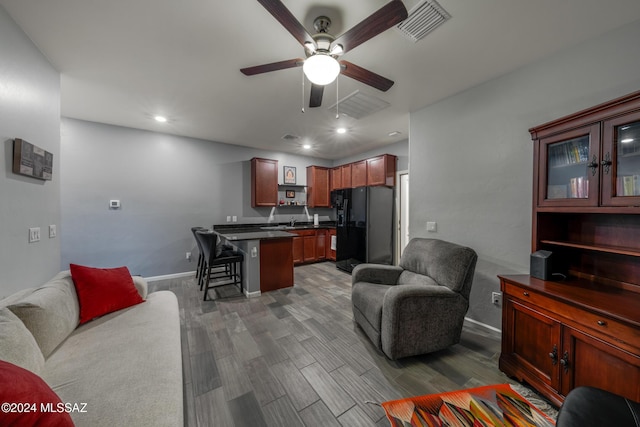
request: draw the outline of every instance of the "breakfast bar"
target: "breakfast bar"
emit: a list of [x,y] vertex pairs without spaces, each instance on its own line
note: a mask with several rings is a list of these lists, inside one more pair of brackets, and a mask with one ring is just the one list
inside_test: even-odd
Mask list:
[[292,239],[297,235],[281,230],[261,230],[251,229],[237,229],[215,230],[226,243],[233,246],[244,254],[243,273],[243,288],[247,297],[256,296],[263,292],[289,287],[294,285],[292,246]]

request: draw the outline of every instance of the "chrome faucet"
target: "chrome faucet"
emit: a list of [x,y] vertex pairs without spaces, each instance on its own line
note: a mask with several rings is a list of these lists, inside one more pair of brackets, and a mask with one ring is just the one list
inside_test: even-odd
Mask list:
[[291,227],[295,226],[296,221],[297,220],[293,218],[295,217],[291,217],[290,221],[290,225]]

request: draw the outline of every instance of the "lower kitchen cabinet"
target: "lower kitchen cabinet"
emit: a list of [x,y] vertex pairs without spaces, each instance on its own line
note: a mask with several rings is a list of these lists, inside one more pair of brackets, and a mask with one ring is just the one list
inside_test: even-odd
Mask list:
[[293,240],[292,246],[293,260],[294,265],[296,265],[320,261],[326,259],[327,233],[327,229],[312,229],[310,230],[294,230],[289,232],[297,235]]
[[[610,316],[612,306],[620,307],[619,298],[638,300],[638,295],[633,293],[611,297],[596,289],[590,289],[586,283],[553,283],[521,275],[519,276],[500,276],[504,303],[503,309],[502,350],[500,358],[500,369],[508,375],[527,382],[559,406],[570,391],[577,386],[594,386],[626,397],[635,401],[640,401],[640,332],[637,324],[637,315],[632,314],[628,319]],[[574,301],[577,294],[580,301]]]
[[336,230],[337,229],[333,228],[327,230],[327,235],[325,243],[326,251],[325,250],[326,255],[326,259],[333,261],[336,261],[336,252],[335,250],[331,248],[331,241],[333,236],[336,236]]

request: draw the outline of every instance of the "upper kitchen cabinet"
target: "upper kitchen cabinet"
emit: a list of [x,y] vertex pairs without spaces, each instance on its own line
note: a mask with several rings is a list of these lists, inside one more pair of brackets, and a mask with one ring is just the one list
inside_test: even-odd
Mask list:
[[367,160],[363,160],[351,164],[351,172],[352,170],[351,177],[352,181],[351,182],[351,187],[353,188],[365,186],[367,185]]
[[325,167],[315,166],[309,166],[307,169],[307,205],[310,207],[330,207],[330,198],[329,177],[330,169]]
[[278,195],[278,161],[269,159],[259,158],[251,158],[251,203],[252,207],[272,207],[277,205]]
[[370,186],[387,186],[391,187],[395,186],[396,162],[396,156],[387,154],[371,158],[366,160],[367,166],[366,165],[367,185]]
[[340,166],[342,178],[342,187],[340,188],[351,188],[353,187],[352,182],[352,166],[351,164],[348,164]]
[[339,167],[335,167],[330,170],[330,189],[331,191],[344,188],[343,183],[342,167],[338,166]]

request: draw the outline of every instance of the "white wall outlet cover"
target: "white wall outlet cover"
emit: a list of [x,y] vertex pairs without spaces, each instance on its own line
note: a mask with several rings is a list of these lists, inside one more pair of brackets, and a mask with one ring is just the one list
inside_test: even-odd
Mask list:
[[231,216],[227,216],[226,218],[226,222],[231,222]]
[[109,203],[109,208],[112,209],[118,209],[121,207],[120,200],[110,200]]
[[232,222],[237,222],[237,216],[234,215],[232,218]]
[[427,231],[432,232],[436,232],[437,230],[437,223],[435,222],[430,221],[428,222],[427,223]]

